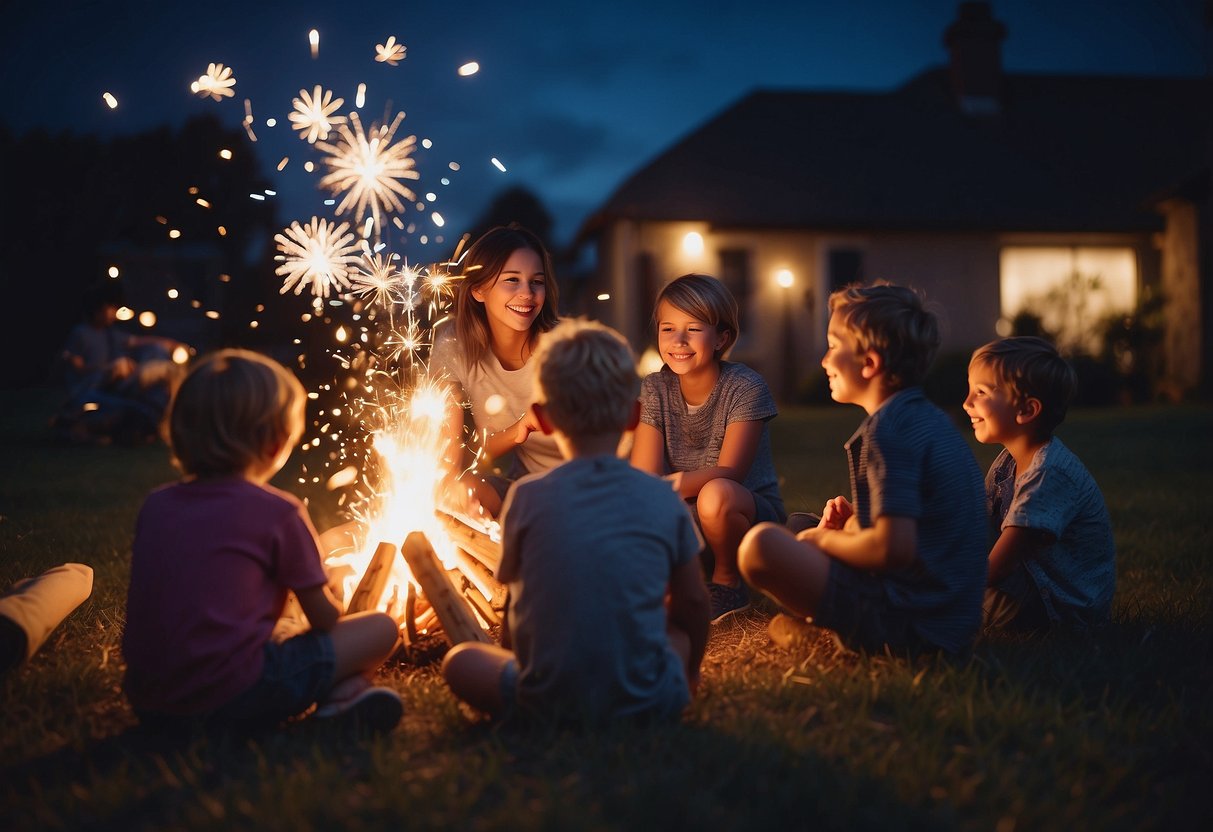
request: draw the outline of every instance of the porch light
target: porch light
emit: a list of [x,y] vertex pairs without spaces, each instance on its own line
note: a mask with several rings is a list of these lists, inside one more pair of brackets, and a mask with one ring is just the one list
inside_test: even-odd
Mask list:
[[694,230],[686,234],[682,241],[682,247],[685,254],[696,257],[702,255],[704,251],[704,240],[702,235]]
[[781,269],[775,272],[775,280],[778,286],[785,289],[791,288],[794,284],[795,280],[793,272],[788,269]]

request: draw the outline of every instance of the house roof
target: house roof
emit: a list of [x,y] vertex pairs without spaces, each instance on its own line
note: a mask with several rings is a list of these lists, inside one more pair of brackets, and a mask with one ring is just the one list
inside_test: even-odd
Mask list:
[[706,221],[717,227],[813,228],[862,230],[1139,231],[1161,228],[1161,218],[1150,208],[1150,198],[1208,168],[1213,85],[1209,79],[1005,74],[1001,112],[992,116],[965,116],[950,92],[947,69],[928,70],[892,92],[878,93],[756,90],[666,150],[626,180],[587,223],[586,233],[613,219]]

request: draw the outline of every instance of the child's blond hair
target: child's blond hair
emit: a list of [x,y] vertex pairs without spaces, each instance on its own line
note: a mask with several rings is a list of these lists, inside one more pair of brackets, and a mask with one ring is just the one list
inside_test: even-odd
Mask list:
[[661,323],[656,320],[660,306],[663,301],[714,328],[718,334],[726,336],[722,346],[714,352],[714,359],[723,359],[739,338],[739,315],[737,302],[726,286],[714,277],[702,274],[686,274],[667,283],[660,291],[654,304],[654,322]]
[[889,385],[895,390],[921,384],[933,360],[940,343],[938,323],[935,315],[925,307],[922,295],[917,290],[884,282],[868,286],[853,284],[832,293],[829,298],[829,310],[836,320],[855,337],[859,352],[873,351],[881,356]]
[[571,438],[626,431],[641,387],[634,356],[625,339],[616,331],[600,323],[587,320],[568,320],[559,324],[541,338],[534,357],[536,397],[544,407],[553,426]]
[[1041,414],[1036,424],[1043,435],[1050,435],[1056,427],[1062,423],[1076,391],[1076,375],[1071,365],[1060,354],[1054,345],[1045,339],[1033,336],[1017,336],[995,340],[977,349],[970,360],[970,366],[988,367],[1008,390],[1015,405],[1020,407],[1028,398],[1036,398],[1041,404]]
[[282,447],[291,447],[303,432],[306,392],[294,375],[273,359],[247,350],[227,349],[204,356],[194,364],[174,392],[166,419],[166,434],[177,465],[184,473],[200,477],[224,476],[241,474]]

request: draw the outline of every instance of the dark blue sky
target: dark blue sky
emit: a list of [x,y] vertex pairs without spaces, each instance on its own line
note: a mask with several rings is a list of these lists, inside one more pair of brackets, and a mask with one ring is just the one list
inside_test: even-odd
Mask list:
[[[956,13],[956,0],[799,0],[795,2],[674,2],[619,0],[590,4],[571,2],[280,2],[253,0],[186,3],[138,0],[52,3],[25,2],[5,10],[0,31],[0,69],[8,94],[2,120],[19,133],[38,126],[108,134],[132,132],[201,112],[216,112],[234,125],[242,120],[245,98],[251,99],[263,166],[276,185],[282,222],[332,213],[300,163],[319,156],[292,133],[285,118],[298,91],[322,83],[352,104],[357,83],[368,84],[365,124],[382,115],[388,103],[407,114],[401,132],[433,140],[433,149],[418,152],[418,193],[435,192],[449,241],[506,185],[523,185],[537,192],[557,220],[556,238],[563,243],[626,176],[687,132],[753,88],[888,89],[930,66],[947,62],[941,34]],[[1203,23],[1202,0],[993,0],[994,16],[1009,27],[1002,57],[1008,71],[1116,74],[1192,75],[1207,72],[1208,32]],[[187,86],[214,60],[234,67],[236,98],[217,103],[192,96]],[[409,55],[397,68],[374,62],[374,48],[391,34],[406,45]],[[460,79],[456,68],[470,59],[481,63],[479,75]],[[320,30],[320,57],[313,61],[306,36],[311,28]],[[121,106],[112,112],[101,101],[104,90],[117,96]],[[281,174],[272,168],[286,154],[292,161]],[[491,156],[507,165],[505,174],[491,165]]]

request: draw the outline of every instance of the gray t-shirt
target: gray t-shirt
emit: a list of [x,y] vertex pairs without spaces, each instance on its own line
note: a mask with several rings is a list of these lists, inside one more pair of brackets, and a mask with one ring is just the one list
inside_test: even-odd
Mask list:
[[508,494],[502,515],[502,558],[498,577],[510,586],[509,623],[520,671],[517,684],[517,703],[521,708],[549,716],[594,722],[643,713],[676,717],[690,698],[682,661],[670,645],[666,630],[665,596],[673,569],[697,557],[704,545],[686,507],[666,483],[610,455],[574,459],[547,472],[521,478]]
[[[641,421],[655,428],[663,434],[666,473],[714,468],[718,463],[726,429],[733,422],[760,421],[767,423],[778,414],[775,402],[762,376],[743,364],[721,361],[720,375],[713,390],[701,406],[691,413],[682,394],[678,376],[667,367],[644,378],[641,393],[642,406]],[[773,463],[768,423],[764,425],[754,459],[742,483],[747,489],[765,498],[780,517],[786,516]]]
[[[436,336],[429,363],[431,375],[437,377],[443,375],[460,386],[462,395],[461,405],[470,409],[477,431],[494,433],[508,428],[518,420],[535,400],[533,379],[535,367],[530,361],[517,371],[506,370],[491,351],[477,364],[469,366],[456,340],[453,326],[442,327]],[[535,430],[514,452],[527,471],[533,473],[545,471],[561,463],[562,457],[553,437]]]
[[[1024,570],[1039,593],[1051,621],[1084,628],[1107,624],[1116,581],[1114,542],[1109,514],[1097,483],[1079,459],[1056,437],[1037,451],[1030,465],[1017,477],[1015,460],[1006,449],[996,458],[987,475],[986,488],[994,531],[999,532],[1010,526],[1040,530],[1052,534],[1057,540],[1045,553],[1021,563],[1016,571]],[[1025,586],[1012,575],[998,588],[1014,595],[1014,586]]]

